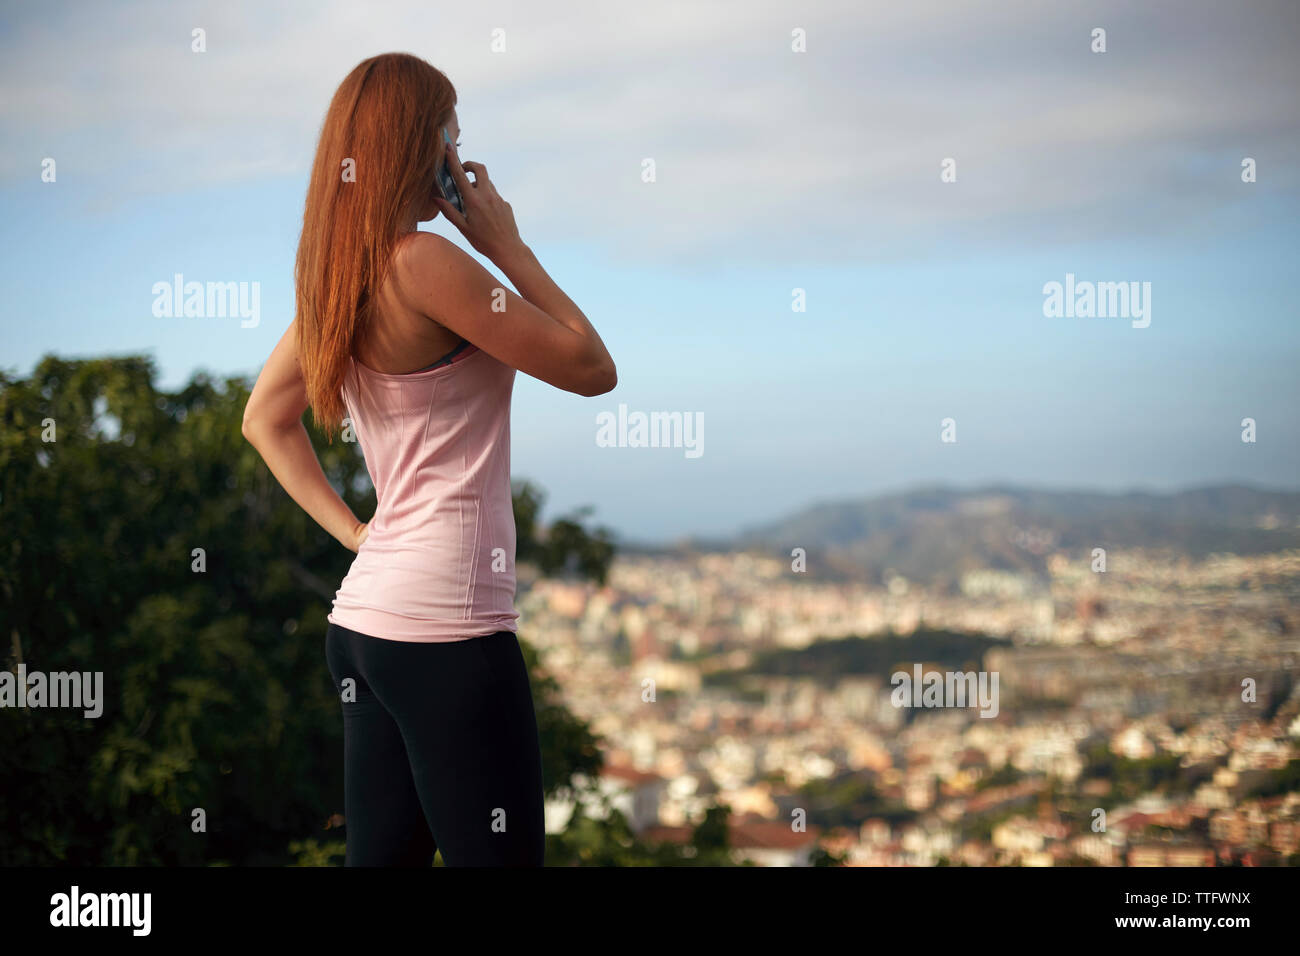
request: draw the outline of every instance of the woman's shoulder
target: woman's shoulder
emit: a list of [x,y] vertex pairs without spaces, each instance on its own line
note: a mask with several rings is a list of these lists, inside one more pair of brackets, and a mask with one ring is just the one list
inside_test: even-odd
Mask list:
[[444,256],[450,249],[455,248],[454,243],[442,236],[432,232],[414,231],[399,238],[392,251],[392,262],[395,267],[406,269],[428,261],[430,257]]
[[426,286],[455,267],[456,261],[452,253],[458,250],[453,242],[435,233],[417,231],[401,236],[391,252],[388,281],[404,304],[409,306]]

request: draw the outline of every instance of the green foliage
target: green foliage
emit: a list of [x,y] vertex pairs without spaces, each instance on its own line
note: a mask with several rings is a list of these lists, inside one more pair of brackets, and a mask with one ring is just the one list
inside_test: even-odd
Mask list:
[[865,772],[853,772],[839,775],[833,778],[813,778],[799,788],[796,799],[799,806],[806,809],[808,822],[827,829],[842,827],[857,828],[869,818],[883,814],[889,809],[888,801],[883,799],[876,788],[872,774]]
[[1150,758],[1133,759],[1114,754],[1104,741],[1088,749],[1085,755],[1084,779],[1102,778],[1112,781],[1112,791],[1098,802],[1099,806],[1109,808],[1131,800],[1144,793],[1155,790],[1170,793],[1190,792],[1197,778],[1196,774],[1182,770],[1180,757],[1175,754],[1160,753]]
[[1027,775],[1017,769],[1008,761],[979,780],[976,784],[974,789],[978,792],[984,791],[994,788],[1009,786],[1019,782],[1024,779]]
[[[240,431],[249,384],[238,377],[218,381],[200,373],[176,393],[156,390],[152,361],[138,357],[69,361],[47,356],[26,380],[0,373],[0,590],[0,655],[11,669],[23,661],[29,670],[103,673],[103,715],[93,720],[68,710],[0,708],[0,864],[320,865],[341,860],[341,842],[325,826],[342,808],[342,720],[324,659],[327,606],[352,557],[290,500]],[[559,702],[559,685],[538,670],[536,651],[521,639],[533,681],[549,793],[569,784],[574,774],[596,775],[602,761],[595,736]],[[575,520],[543,535],[536,521],[537,492],[530,490],[515,504],[523,513],[520,526],[543,569],[561,568],[602,580],[613,552],[604,533],[586,539]],[[359,516],[371,515],[375,501],[358,448],[311,433],[325,473]],[[195,811],[206,816],[206,831],[194,832]],[[201,547],[207,570],[193,569]]]
[[608,798],[592,791],[587,793],[587,810],[579,804],[565,830],[561,834],[548,835],[546,857],[549,865],[588,866],[734,866],[728,839],[730,809],[725,806],[711,806],[693,829],[689,841],[683,842],[646,840],[634,834],[625,815],[613,806]]
[[1265,798],[1293,792],[1300,792],[1300,759],[1291,759],[1285,766],[1269,771],[1264,779],[1249,789],[1248,797],[1254,797]]
[[990,648],[1009,645],[1010,641],[982,635],[931,629],[920,629],[909,635],[885,633],[867,638],[855,636],[832,640],[822,640],[800,648],[783,648],[759,653],[748,668],[716,671],[706,675],[705,684],[717,686],[743,686],[745,679],[753,675],[764,676],[809,677],[825,685],[832,685],[845,675],[877,675],[887,682],[898,669],[911,675],[914,662],[931,662],[950,670],[977,671],[985,653]]
[[[834,853],[819,844],[811,855],[811,867],[836,867],[845,865],[847,861],[847,855]],[[946,860],[941,859],[940,865],[947,865]]]
[[294,859],[292,866],[303,867],[337,866],[343,864],[346,853],[346,846],[343,840],[322,843],[314,838],[291,842],[289,850]]
[[540,668],[536,649],[521,639],[520,644],[529,672],[542,754],[544,792],[553,794],[572,785],[573,778],[577,775],[594,780],[603,764],[598,740],[585,721],[578,720],[561,702],[561,688],[555,678]]
[[614,554],[611,531],[602,527],[590,531],[580,523],[590,515],[591,508],[580,509],[572,516],[556,519],[543,531],[538,521],[545,495],[531,482],[522,482],[515,485],[516,549],[517,562],[533,562],[544,576],[575,576],[593,581],[602,586],[606,583],[607,573]]

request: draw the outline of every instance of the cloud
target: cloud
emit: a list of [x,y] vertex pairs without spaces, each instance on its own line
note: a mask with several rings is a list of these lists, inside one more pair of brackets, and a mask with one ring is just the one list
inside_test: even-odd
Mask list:
[[[1294,202],[1300,60],[1293,55],[1300,17],[1295,4],[1132,3],[734,3],[360,4],[330,0],[308,3],[34,5],[10,23],[0,43],[0,131],[6,143],[0,181],[36,176],[41,156],[54,155],[67,173],[110,184],[119,198],[287,176],[306,176],[321,118],[335,85],[357,61],[378,51],[409,50],[442,67],[458,86],[466,156],[483,161],[530,229],[599,245],[627,259],[670,259],[683,266],[725,259],[735,249],[777,260],[923,252],[941,238],[1026,245],[1185,229],[1244,199],[1236,170],[1243,155],[1259,158],[1263,188]],[[1108,30],[1108,53],[1088,50],[1095,26]],[[192,28],[206,29],[208,53],[189,52]],[[940,161],[957,160],[958,183],[940,183]],[[807,30],[807,53],[790,52],[795,27]],[[506,53],[488,49],[494,28],[505,30]],[[657,182],[641,182],[642,161],[655,161]]]

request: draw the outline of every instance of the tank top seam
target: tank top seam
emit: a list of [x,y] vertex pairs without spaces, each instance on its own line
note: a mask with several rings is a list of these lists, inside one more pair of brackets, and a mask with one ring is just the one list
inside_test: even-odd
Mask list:
[[[440,383],[435,381],[434,385],[429,398],[429,403],[425,413],[424,426],[421,438],[422,443],[420,447],[427,448],[429,439],[429,430],[432,420],[432,409],[437,399]],[[421,471],[420,476],[420,483],[416,489],[417,496],[424,491],[424,481],[426,480],[424,475]]]
[[[507,419],[498,433],[496,442],[493,448],[493,459],[492,466],[489,470],[489,474],[494,475],[498,474],[502,466],[505,465],[507,486],[509,482],[509,464],[502,456],[508,450],[509,440],[507,431],[508,425],[508,411],[509,407],[507,398]],[[494,542],[495,546],[502,548],[504,557],[504,549],[505,539]],[[488,527],[497,527],[497,515],[493,515],[493,520]],[[513,514],[512,509],[508,519],[513,523]],[[513,502],[512,495],[507,495],[512,507]]]
[[401,383],[397,389],[399,414],[397,420],[399,424],[398,439],[398,447],[402,448],[406,447],[405,436],[400,429],[404,426],[406,420],[407,402],[406,387],[405,383]]
[[[478,582],[479,565],[478,561],[484,508],[486,488],[481,488],[474,497],[475,515],[474,534],[468,564],[469,571],[466,584],[465,601],[462,614],[464,619],[469,619],[472,615],[472,610]],[[463,411],[468,422],[468,413],[467,409]],[[468,472],[468,461],[464,470]],[[490,477],[490,462],[488,472]]]
[[[457,576],[457,586],[462,596],[462,621],[470,616],[470,603],[468,597],[472,569],[465,560],[465,516],[466,501],[464,495],[459,495],[458,500],[458,540],[457,553],[460,557],[459,572]],[[468,474],[468,454],[466,448],[468,437],[468,431],[464,430],[460,444],[460,474]],[[462,422],[468,422],[469,417],[467,404],[462,397],[460,408]]]

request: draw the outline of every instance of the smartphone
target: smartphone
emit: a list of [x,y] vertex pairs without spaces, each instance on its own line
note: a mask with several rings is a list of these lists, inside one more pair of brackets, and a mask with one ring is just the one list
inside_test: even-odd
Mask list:
[[[462,198],[455,180],[448,167],[446,153],[444,153],[444,160],[440,165],[435,176],[435,187],[440,197],[449,202],[463,215],[465,211]],[[447,130],[443,127],[444,142],[450,146],[451,140]]]

